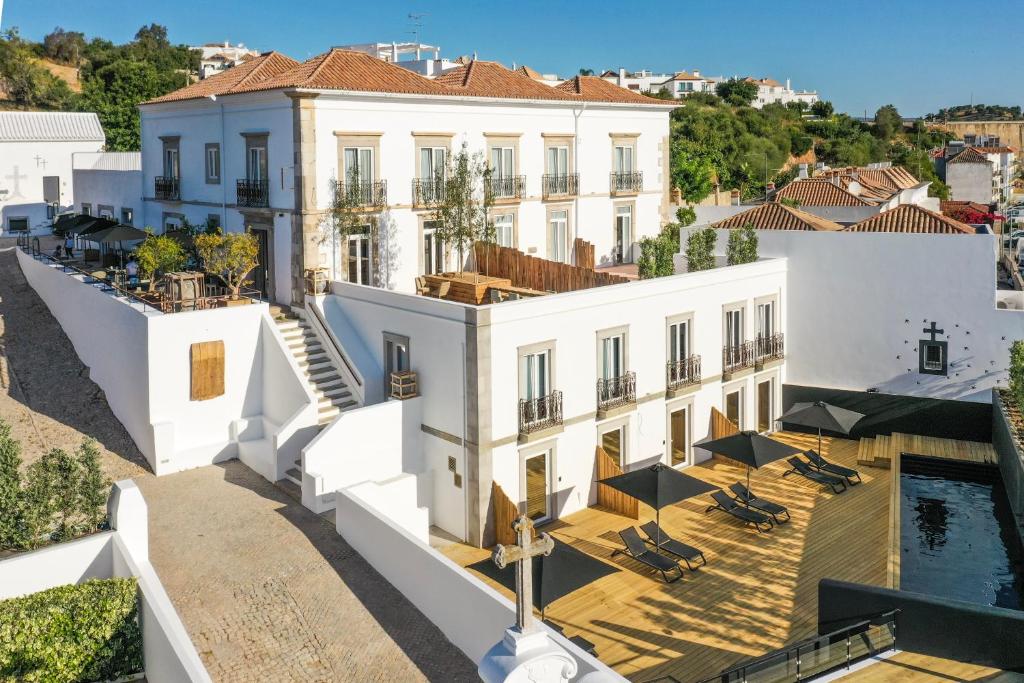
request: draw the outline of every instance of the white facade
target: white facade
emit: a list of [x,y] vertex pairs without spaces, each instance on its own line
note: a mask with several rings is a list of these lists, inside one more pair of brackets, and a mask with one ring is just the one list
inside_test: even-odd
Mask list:
[[682,72],[671,74],[656,74],[650,71],[644,70],[636,72],[629,72],[621,68],[616,72],[605,71],[601,76],[604,80],[633,91],[657,93],[663,88],[667,89],[674,99],[682,99],[694,93],[709,93],[714,94],[718,83],[724,81],[724,77],[714,77],[702,76],[700,71]]
[[460,66],[460,62],[443,58],[440,47],[416,42],[395,42],[385,43],[375,43],[355,44],[339,46],[343,49],[352,50],[363,52],[383,61],[390,62],[426,77],[435,77],[450,69]]
[[788,78],[784,85],[770,78],[756,79],[747,77],[747,81],[755,83],[758,88],[757,97],[750,103],[753,108],[761,108],[767,104],[775,103],[784,105],[793,102],[801,102],[809,106],[820,100],[816,91],[797,91],[792,89]]
[[200,65],[199,78],[203,79],[221,72],[240,63],[246,58],[257,57],[260,53],[256,50],[248,48],[243,44],[231,45],[227,40],[222,43],[210,43],[200,46],[194,46],[189,49],[200,52]]
[[48,233],[55,214],[73,207],[75,200],[72,165],[73,154],[84,152],[97,152],[103,149],[105,138],[96,114],[55,112],[0,112],[0,236],[27,230],[35,234]]
[[75,154],[73,160],[73,181],[76,188],[74,210],[80,214],[106,217],[124,224],[143,228],[141,154],[137,152],[87,152]]

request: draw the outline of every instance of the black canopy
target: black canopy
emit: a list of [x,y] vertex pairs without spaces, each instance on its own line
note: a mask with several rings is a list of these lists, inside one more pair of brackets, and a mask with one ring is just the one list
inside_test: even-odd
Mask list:
[[64,215],[55,221],[53,227],[53,231],[58,234],[77,233],[76,228],[93,220],[93,216],[79,215]]
[[116,222],[106,218],[100,217],[87,217],[90,219],[81,223],[75,228],[68,232],[77,233],[80,237],[89,235],[116,226]]
[[134,241],[143,240],[148,237],[148,233],[132,226],[120,224],[88,236],[90,240],[106,244],[125,241]]
[[795,403],[786,413],[779,418],[782,422],[806,427],[817,428],[818,432],[818,452],[821,452],[821,434],[822,430],[848,435],[856,423],[865,416],[862,414],[819,401]]
[[717,439],[705,439],[692,445],[707,450],[743,464],[747,465],[747,486],[749,490],[750,468],[758,468],[780,459],[800,453],[800,449],[748,430]]
[[[543,613],[546,607],[555,601],[607,575],[617,572],[618,568],[601,561],[554,538],[554,547],[550,555],[532,558],[533,590],[532,603]],[[468,566],[478,572],[493,579],[510,590],[515,591],[515,564],[511,563],[503,569],[499,569],[490,558]]]

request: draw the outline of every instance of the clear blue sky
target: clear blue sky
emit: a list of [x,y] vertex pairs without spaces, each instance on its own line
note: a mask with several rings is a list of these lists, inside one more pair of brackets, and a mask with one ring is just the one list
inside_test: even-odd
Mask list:
[[[153,22],[167,25],[172,42],[196,44],[224,40],[243,43],[261,50],[275,49],[301,60],[339,44],[412,39],[409,12],[425,12],[421,41],[441,45],[446,57],[477,52],[480,58],[529,65],[541,71],[572,75],[581,67],[671,70],[698,69],[709,75],[768,75],[802,89],[814,89],[844,112],[872,114],[881,104],[894,103],[904,115],[921,114],[954,104],[973,102],[1012,105],[1024,102],[1024,73],[1012,33],[1021,18],[1022,0],[988,0],[983,7],[947,0],[881,2],[866,0],[822,0],[629,2],[596,0],[586,3],[527,0],[511,2],[409,2],[334,0],[249,0],[4,0],[0,28],[19,27],[25,36],[38,40],[57,25],[119,42],[130,40],[139,26]],[[971,29],[974,14],[993,20],[991,28]]]

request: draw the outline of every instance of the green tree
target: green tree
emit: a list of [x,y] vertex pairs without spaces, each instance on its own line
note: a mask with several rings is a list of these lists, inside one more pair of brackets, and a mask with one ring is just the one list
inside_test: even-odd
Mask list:
[[1015,340],[1010,347],[1009,390],[1018,410],[1024,413],[1024,341]]
[[733,78],[720,83],[716,87],[716,94],[725,101],[735,106],[749,106],[752,101],[757,97],[758,89],[757,84],[750,81]]
[[21,493],[20,458],[21,447],[19,442],[12,437],[10,424],[0,418],[0,549],[21,548],[25,543],[25,525],[23,517],[23,498]]
[[150,228],[146,230],[151,234],[136,247],[135,253],[140,272],[144,276],[149,278],[148,291],[153,292],[155,288],[157,277],[166,273],[179,271],[184,267],[186,260],[186,253],[180,242],[166,235],[153,235]]
[[710,227],[692,231],[687,238],[685,253],[688,271],[692,272],[713,269],[715,265],[714,247],[717,237],[715,230]]
[[433,211],[432,218],[436,223],[435,235],[446,248],[454,249],[458,254],[460,273],[467,255],[476,241],[493,242],[495,238],[493,223],[490,219],[489,210],[493,202],[493,195],[486,187],[492,175],[480,152],[469,154],[467,143],[463,142],[460,152],[449,156],[440,200]]
[[672,185],[679,188],[685,201],[696,203],[700,201],[711,193],[715,176],[715,168],[711,157],[697,143],[681,137],[673,137],[671,141],[670,172]]
[[834,108],[831,102],[826,100],[818,100],[811,105],[811,113],[820,118],[828,118],[832,116],[834,112]]
[[21,38],[16,28],[12,28],[0,36],[0,90],[5,91],[8,99],[18,107],[34,109],[60,109],[65,107],[71,102],[73,94],[67,84],[38,64],[37,56],[31,44]]
[[662,86],[658,91],[644,91],[644,94],[655,99],[664,100],[673,100],[674,98],[668,87]]
[[756,230],[750,224],[741,228],[730,230],[727,246],[727,264],[732,265],[737,265],[754,262],[758,259],[758,238]]
[[51,512],[49,519],[54,526],[52,533],[54,539],[59,541],[71,539],[81,527],[79,496],[79,486],[81,479],[78,462],[64,450],[56,448],[51,450],[28,467],[28,485],[30,489],[45,489],[50,500],[41,505],[42,510]]
[[92,72],[83,82],[83,89],[77,108],[81,111],[96,111],[107,137],[107,148],[116,151],[135,151],[141,148],[140,124],[137,105],[185,84],[182,76],[173,78],[160,74],[154,65],[148,62],[119,59]]
[[679,224],[668,223],[656,237],[646,237],[640,240],[640,257],[638,261],[638,271],[641,279],[647,279],[666,276],[674,274],[674,255],[679,252]]
[[58,26],[50,33],[45,36],[42,43],[44,54],[51,60],[77,67],[82,59],[86,43],[84,34],[80,32],[66,31]]
[[883,140],[891,140],[898,132],[902,132],[903,128],[902,118],[894,105],[888,104],[879,108],[876,112],[874,118],[874,134],[879,138]]
[[106,504],[111,484],[110,480],[104,475],[100,465],[99,450],[94,439],[85,439],[81,444],[76,455],[80,476],[78,492],[78,499],[80,511],[85,520],[86,530],[91,531],[96,530],[106,517]]
[[587,68],[580,68],[578,72],[579,76],[593,76],[595,73],[593,69]]
[[195,245],[204,269],[222,280],[231,293],[230,297],[233,301],[239,299],[241,288],[249,274],[259,265],[258,258],[259,245],[255,236],[248,232],[223,232],[219,230],[214,233],[204,233],[194,237]]

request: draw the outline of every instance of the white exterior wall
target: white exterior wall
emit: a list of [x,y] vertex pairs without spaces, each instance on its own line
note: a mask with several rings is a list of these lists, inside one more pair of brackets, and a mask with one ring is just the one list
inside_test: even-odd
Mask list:
[[123,209],[129,209],[133,215],[129,224],[139,227],[144,227],[142,195],[141,153],[120,152],[116,153],[80,153],[73,156],[73,177],[75,192],[74,210],[77,214],[85,213],[83,206],[87,207],[90,216],[107,215],[117,222],[124,222]]
[[945,182],[950,187],[950,199],[961,201],[972,201],[988,205],[996,199],[993,184],[993,167],[991,163],[954,163],[946,165],[945,174]]

